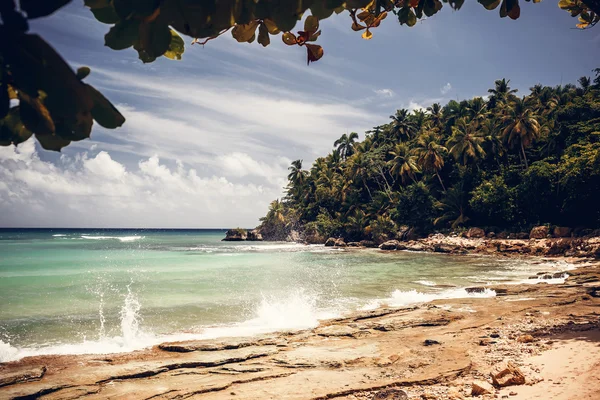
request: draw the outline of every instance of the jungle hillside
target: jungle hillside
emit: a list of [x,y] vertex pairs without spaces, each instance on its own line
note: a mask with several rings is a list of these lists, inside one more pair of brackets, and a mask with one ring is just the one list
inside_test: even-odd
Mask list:
[[551,87],[537,84],[524,94],[512,88],[508,79],[496,80],[487,96],[439,104],[412,111],[401,109],[365,133],[362,142],[356,132],[346,133],[333,143],[333,150],[306,167],[301,160],[293,161],[289,168],[288,183],[283,197],[272,202],[259,227],[265,238],[281,240],[297,234],[307,242],[322,243],[329,237],[342,237],[347,241],[372,240],[378,243],[395,238],[400,230],[415,235],[424,235],[436,231],[444,232],[459,231],[474,226],[497,232],[520,232],[541,224],[570,227],[581,230],[600,227],[600,68],[594,71],[595,77],[581,77],[577,83]]

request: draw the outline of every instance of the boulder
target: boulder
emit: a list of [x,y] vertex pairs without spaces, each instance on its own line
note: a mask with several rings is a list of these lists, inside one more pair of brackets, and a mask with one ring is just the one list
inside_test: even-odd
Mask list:
[[561,255],[565,254],[565,252],[571,249],[571,242],[567,239],[559,239],[559,240],[552,242],[549,249],[547,250],[546,254],[549,255]]
[[553,229],[553,236],[556,238],[561,238],[570,237],[572,232],[571,228],[567,227],[558,227],[558,226]]
[[235,229],[231,229],[226,232],[226,237],[221,241],[243,241],[247,240],[247,232],[245,229],[237,228]]
[[495,236],[499,239],[508,239],[509,237],[509,233],[505,231],[503,231],[499,233]]
[[469,287],[465,288],[465,291],[470,294],[477,293],[484,293],[486,288],[484,287]]
[[433,248],[434,252],[443,253],[454,253],[459,251],[460,250],[460,246],[451,244],[439,243],[434,243]]
[[515,385],[521,385],[525,384],[525,377],[518,367],[512,363],[508,362],[505,368],[501,368],[498,372],[492,372],[491,375],[494,386],[499,387],[503,387]]
[[488,238],[492,239],[496,237],[496,236],[495,232],[488,232],[486,236]]
[[382,250],[397,250],[401,245],[399,241],[397,240],[389,240],[379,245],[379,248]]
[[418,242],[412,241],[404,245],[402,249],[403,249],[411,251],[419,251],[417,252],[426,251],[434,251],[433,247]]
[[348,242],[347,245],[349,247],[361,247],[361,246],[360,242]]
[[535,341],[535,339],[532,335],[526,334],[527,335],[522,335],[517,338],[517,342],[522,343],[531,343]]
[[362,240],[359,242],[362,247],[370,248],[374,248],[378,247],[377,243],[373,241],[367,240]]
[[254,229],[254,230],[248,232],[247,235],[247,240],[250,241],[263,241],[263,239],[262,235],[258,229]]
[[471,227],[466,233],[466,237],[469,238],[484,238],[485,236],[485,232],[483,229],[476,227]]
[[338,239],[336,239],[334,243],[334,247],[347,247],[347,245],[344,240],[345,239],[340,238]]
[[330,247],[334,246],[337,239],[332,237],[331,237],[326,240],[325,245],[326,247]]
[[524,232],[523,232],[516,233],[516,239],[524,240],[529,238],[529,234],[528,234]]
[[472,384],[471,395],[474,396],[479,396],[489,394],[494,394],[495,390],[493,386],[487,382],[479,380],[475,381],[474,380]]
[[389,389],[384,389],[379,391],[374,395],[373,400],[408,400],[409,398],[405,391],[399,389],[391,388]]
[[529,235],[530,239],[542,239],[547,237],[549,233],[549,227],[547,226],[537,226],[532,229]]
[[396,238],[399,240],[403,241],[408,240],[406,237],[411,228],[407,226],[400,226],[398,231],[396,234]]

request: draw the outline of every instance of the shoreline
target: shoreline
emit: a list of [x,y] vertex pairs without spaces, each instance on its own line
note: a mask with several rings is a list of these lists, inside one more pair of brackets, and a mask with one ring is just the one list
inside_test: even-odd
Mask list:
[[[146,349],[127,353],[79,355],[46,355],[30,357],[0,365],[0,398],[19,398],[25,396],[29,398],[103,398],[112,393],[123,395],[160,381],[162,386],[170,387],[169,392],[155,398],[176,398],[184,392],[181,385],[211,387],[211,390],[197,389],[194,398],[228,398],[232,396],[226,388],[234,387],[248,391],[242,398],[261,398],[253,387],[253,382],[268,381],[276,398],[288,394],[285,382],[300,374],[308,374],[313,380],[322,381],[314,373],[316,368],[326,375],[333,373],[348,386],[358,379],[354,366],[369,377],[368,382],[381,381],[381,387],[412,387],[411,392],[441,393],[449,388],[441,383],[450,381],[469,388],[471,383],[459,380],[472,373],[472,366],[467,369],[442,371],[449,361],[419,366],[409,346],[404,357],[390,353],[387,361],[364,361],[371,353],[384,351],[384,343],[404,344],[402,332],[415,336],[417,330],[440,330],[424,335],[443,344],[428,346],[415,342],[413,350],[443,348],[448,335],[468,321],[479,330],[492,327],[496,322],[523,312],[522,308],[533,303],[547,307],[553,304],[557,315],[574,315],[572,311],[584,302],[586,309],[600,306],[600,300],[587,292],[597,286],[600,291],[600,271],[597,263],[589,260],[575,259],[575,266],[564,284],[521,284],[515,283],[490,285],[497,290],[497,297],[443,299],[402,307],[391,308],[380,305],[375,310],[355,312],[343,317],[320,321],[317,327],[294,332],[275,332],[257,336],[165,343]],[[370,399],[380,390],[375,386],[354,385],[352,389],[332,391],[316,396],[314,384],[297,388],[297,394],[286,398],[329,398]],[[372,379],[371,375],[385,373],[401,359],[414,361],[415,365],[403,365],[412,377],[417,371],[430,377],[424,381],[407,381]],[[592,313],[587,313],[587,323],[591,323],[591,333],[600,330],[600,319]],[[234,379],[222,390],[215,389],[216,381],[222,381],[223,375],[245,379]],[[362,352],[344,342],[358,340],[371,350]],[[452,349],[461,353],[472,351],[471,346],[455,344]],[[544,328],[563,326],[555,320]],[[312,352],[322,359],[314,366]],[[490,320],[490,309],[500,315]],[[199,383],[190,379],[197,375],[203,377]],[[455,398],[446,393],[435,398]],[[267,362],[268,366],[256,367],[255,362],[261,364]],[[563,259],[552,257],[551,262]],[[569,329],[568,321],[561,321]]]
[[[410,306],[438,300],[491,297],[488,289],[495,285],[511,285],[544,283],[555,284],[564,281],[563,275],[569,271],[578,268],[578,264],[587,261],[580,258],[554,257],[547,257],[536,255],[511,254],[512,258],[518,258],[536,263],[550,263],[549,268],[540,273],[532,270],[528,280],[524,277],[507,278],[494,281],[473,282],[467,285],[460,285],[431,282],[431,285],[416,281],[406,282],[410,284],[419,284],[415,287],[394,290],[388,297],[366,299],[366,304],[325,317],[315,317],[318,325],[299,328],[290,327],[273,329],[259,329],[253,333],[238,333],[204,337],[204,332],[184,331],[158,335],[144,335],[144,344],[129,346],[119,349],[118,337],[106,338],[109,342],[92,341],[37,348],[14,348],[8,343],[0,342],[0,345],[5,345],[5,353],[20,352],[26,354],[15,359],[0,362],[0,366],[7,363],[19,362],[25,358],[75,356],[90,356],[106,354],[119,355],[142,351],[174,341],[211,341],[229,337],[244,338],[277,334],[299,329],[314,329],[324,323],[342,318],[349,318],[358,313],[385,308],[394,308]],[[444,253],[436,255],[467,256],[494,259],[501,259],[498,255],[464,251],[455,253]],[[377,248],[355,247],[333,248],[342,252],[365,251],[393,254],[393,251],[383,251]],[[203,328],[210,330],[215,329],[233,330],[249,320],[244,320],[233,324],[208,326]],[[435,254],[436,252],[425,250],[414,250],[404,249],[408,253]],[[104,352],[87,350],[88,346],[101,346],[109,349]],[[416,296],[410,300],[394,297],[395,292],[405,296]],[[564,269],[557,264],[562,261],[568,263]],[[80,352],[76,350],[85,345],[86,349]],[[303,245],[309,247],[322,247],[317,245]],[[549,278],[548,273],[555,276]],[[536,281],[530,279],[538,277]]]

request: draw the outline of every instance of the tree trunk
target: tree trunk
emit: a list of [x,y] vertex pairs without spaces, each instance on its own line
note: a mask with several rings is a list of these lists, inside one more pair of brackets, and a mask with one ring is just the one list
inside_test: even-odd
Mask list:
[[363,183],[365,187],[366,188],[369,195],[371,201],[373,200],[371,192],[367,184],[365,184],[367,183],[363,181]]
[[443,189],[444,194],[446,191],[446,189],[438,172],[436,170],[436,175],[438,178],[441,185]]
[[521,142],[521,149],[524,162],[526,170],[527,168],[528,170],[528,163],[525,152],[524,147],[522,141]]

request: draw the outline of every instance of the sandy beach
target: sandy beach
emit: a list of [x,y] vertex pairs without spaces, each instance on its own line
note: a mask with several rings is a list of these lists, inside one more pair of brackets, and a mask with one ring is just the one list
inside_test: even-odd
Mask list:
[[[578,268],[569,272],[569,277],[563,284],[512,284],[489,287],[497,292],[497,297],[442,300],[401,308],[381,308],[357,313],[345,318],[323,321],[316,329],[276,333],[257,337],[166,343],[146,350],[114,355],[72,355],[31,357],[0,365],[0,399],[184,399],[443,399],[479,398],[550,399],[594,399],[600,391],[600,380],[597,373],[600,361],[600,271],[596,262],[578,258]],[[508,365],[510,373],[502,377],[502,372]]]

